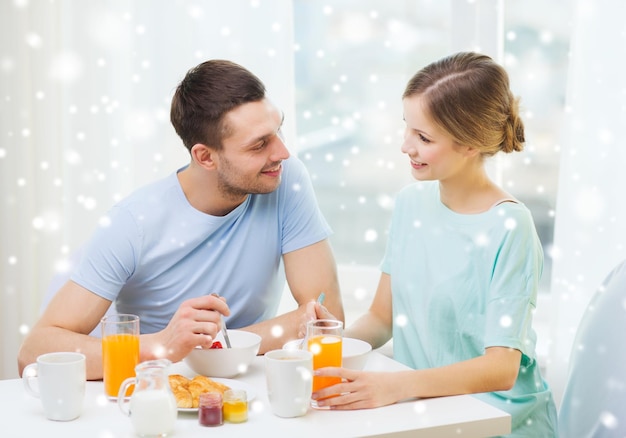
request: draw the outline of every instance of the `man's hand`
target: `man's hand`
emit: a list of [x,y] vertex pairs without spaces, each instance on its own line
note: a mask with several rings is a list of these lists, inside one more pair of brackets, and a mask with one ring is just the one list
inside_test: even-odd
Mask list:
[[149,358],[167,358],[173,362],[177,362],[181,360],[194,348],[198,346],[207,349],[211,348],[215,338],[221,327],[221,315],[228,316],[230,311],[224,299],[213,295],[208,295],[190,299],[182,303],[165,329],[155,334],[142,336],[141,351],[142,360]]
[[306,310],[303,318],[299,326],[298,330],[298,334],[299,338],[304,338],[306,335],[306,326],[309,321],[320,319],[326,319],[339,320],[335,316],[330,313],[327,308],[317,301],[310,301],[306,306]]

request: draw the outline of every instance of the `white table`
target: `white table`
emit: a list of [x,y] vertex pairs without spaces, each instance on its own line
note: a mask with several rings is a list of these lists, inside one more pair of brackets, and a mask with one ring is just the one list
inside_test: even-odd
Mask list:
[[[256,391],[256,397],[250,404],[248,422],[207,428],[198,424],[197,413],[179,413],[174,437],[231,437],[235,436],[261,437],[270,435],[276,437],[322,438],[347,437],[426,437],[430,438],[451,437],[485,437],[510,433],[510,415],[469,395],[408,401],[376,409],[348,411],[321,411],[310,409],[306,416],[289,419],[280,418],[272,414],[267,397],[263,363],[263,356],[258,356],[244,375],[235,377]],[[64,437],[135,438],[130,419],[121,413],[117,405],[104,397],[102,382],[88,382],[83,413],[78,419],[68,422],[55,422],[46,419],[39,400],[27,394],[20,379],[0,380],[0,435],[5,438]],[[374,370],[403,370],[405,366],[373,350],[365,369]],[[173,364],[173,371],[189,376],[193,375],[184,363]]]

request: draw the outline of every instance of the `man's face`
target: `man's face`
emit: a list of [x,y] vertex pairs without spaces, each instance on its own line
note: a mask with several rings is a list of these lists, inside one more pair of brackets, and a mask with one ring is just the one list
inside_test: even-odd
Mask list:
[[288,158],[290,154],[285,145],[281,133],[283,115],[268,99],[242,105],[234,109],[227,114],[224,121],[230,134],[222,140],[222,148],[217,154],[219,160],[217,169],[219,190],[225,195],[231,197],[240,197],[250,194],[256,194],[269,193],[277,189],[281,181],[282,169],[282,161]]

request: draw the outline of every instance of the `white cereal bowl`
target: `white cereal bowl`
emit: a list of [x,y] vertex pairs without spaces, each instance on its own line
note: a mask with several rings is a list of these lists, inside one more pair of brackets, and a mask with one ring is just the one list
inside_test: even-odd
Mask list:
[[[364,341],[354,338],[350,338],[344,337],[342,344],[342,366],[345,368],[357,370],[361,370],[365,367],[370,351],[371,353],[372,348],[370,344]],[[285,349],[299,349],[302,345],[302,339],[298,339],[287,342],[283,347]]]
[[258,352],[261,344],[261,337],[254,333],[241,330],[228,330],[229,337],[232,348],[226,348],[224,340],[221,338],[215,339],[220,341],[224,348],[218,349],[208,349],[194,348],[183,360],[195,373],[209,377],[230,378],[246,372],[249,366]]

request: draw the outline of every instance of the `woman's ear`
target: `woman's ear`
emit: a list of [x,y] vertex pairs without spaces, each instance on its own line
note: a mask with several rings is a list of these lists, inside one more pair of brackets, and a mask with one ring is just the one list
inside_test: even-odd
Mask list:
[[480,150],[477,148],[472,147],[468,147],[467,151],[467,155],[471,157],[476,157],[474,156],[480,155]]
[[480,155],[480,150],[477,148],[471,146],[463,145],[462,146],[462,153],[468,158],[472,158],[478,155]]
[[191,154],[192,160],[196,162],[199,165],[207,169],[214,169],[216,165],[216,154],[214,150],[208,146],[203,144],[197,143],[191,149]]

